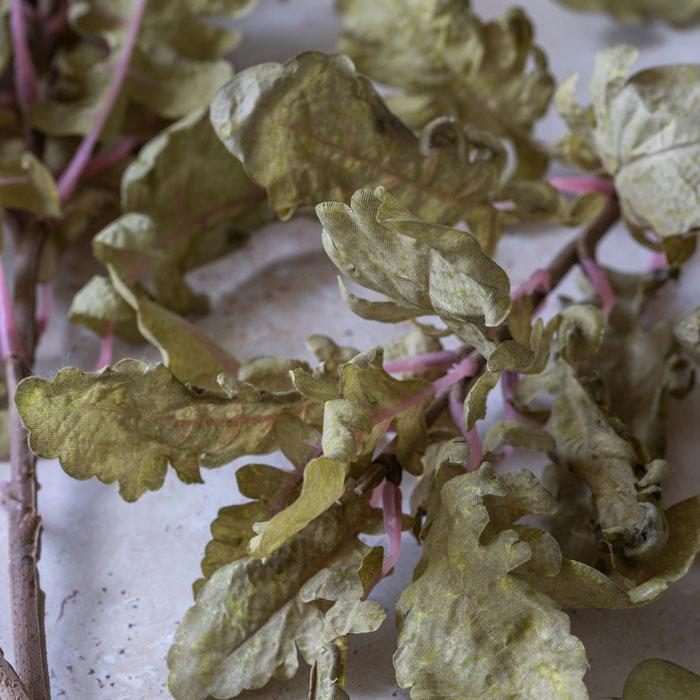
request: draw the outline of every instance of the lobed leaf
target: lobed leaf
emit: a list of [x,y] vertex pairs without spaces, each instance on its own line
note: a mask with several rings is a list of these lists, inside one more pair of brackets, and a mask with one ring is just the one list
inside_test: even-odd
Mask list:
[[401,595],[397,608],[400,626],[399,645],[394,660],[399,686],[411,688],[411,697],[417,700],[439,697],[539,699],[548,696],[566,699],[586,699],[588,695],[582,681],[587,666],[582,643],[570,634],[568,619],[549,599],[510,573],[530,559],[532,549],[512,530],[500,531],[482,539],[489,524],[489,513],[483,499],[504,494],[490,467],[485,465],[479,471],[450,479],[442,486],[438,508],[425,541],[423,559],[416,579]]
[[360,71],[383,84],[399,89],[388,97],[389,107],[412,126],[421,127],[438,117],[447,115],[511,141],[518,152],[518,175],[539,178],[547,165],[547,157],[531,138],[533,125],[546,111],[554,89],[554,80],[548,69],[545,54],[533,41],[533,28],[525,13],[519,8],[511,9],[500,19],[483,22],[465,0],[409,0],[394,0],[377,5],[369,0],[341,0],[337,6],[343,23],[338,47],[354,60]]
[[364,600],[366,575],[361,570],[373,559],[372,550],[354,537],[366,524],[369,513],[365,502],[354,501],[344,506],[332,506],[265,560],[244,558],[220,568],[202,588],[193,607],[185,615],[168,656],[170,691],[177,700],[204,700],[208,697],[226,699],[237,696],[244,690],[263,687],[271,678],[288,679],[295,675],[299,665],[298,650],[309,664],[322,654],[326,645],[347,634],[374,631],[381,623],[385,614],[378,604]]
[[[345,56],[308,52],[283,64],[265,63],[245,70],[235,76],[217,95],[212,103],[211,118],[219,138],[240,161],[253,181],[266,189],[271,207],[280,218],[289,219],[299,207],[314,205],[325,200],[348,201],[353,192],[363,187],[381,185],[407,204],[420,216],[432,221],[453,223],[464,218],[470,205],[484,200],[502,165],[483,143],[470,143],[467,135],[454,132],[446,143],[432,143],[428,133],[422,144],[417,136],[389,111],[369,80],[357,74],[351,61]],[[461,140],[463,153],[454,147],[454,139]]]
[[327,202],[317,206],[316,211],[323,226],[323,242],[325,250],[336,266],[360,285],[388,296],[392,301],[390,318],[397,321],[427,315],[438,315],[452,330],[486,356],[490,355],[496,344],[486,336],[486,326],[497,326],[505,320],[511,307],[509,281],[505,272],[490,258],[483,253],[478,242],[468,232],[419,221],[395,199],[381,188],[374,190],[360,190],[353,195],[350,207],[338,202]]
[[292,411],[312,422],[318,418],[317,406],[293,393],[279,395],[260,393],[255,399],[249,395],[228,399],[190,391],[161,364],[153,368],[134,360],[123,360],[96,374],[69,368],[60,371],[52,381],[36,377],[27,378],[18,386],[15,401],[23,422],[29,431],[30,448],[39,456],[60,459],[63,469],[74,478],[85,479],[95,476],[104,483],[118,482],[120,493],[126,501],[134,501],[146,491],[159,489],[163,483],[168,462],[172,465],[180,479],[187,483],[200,482],[199,464],[210,467],[219,466],[243,455],[268,453],[276,448],[273,431],[274,422],[282,412]]

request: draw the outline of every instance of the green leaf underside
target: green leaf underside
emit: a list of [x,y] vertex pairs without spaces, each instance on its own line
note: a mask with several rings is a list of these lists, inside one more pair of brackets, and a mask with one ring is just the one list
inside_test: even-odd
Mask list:
[[135,500],[148,490],[158,490],[162,485],[169,462],[180,478],[187,483],[201,481],[199,465],[211,467],[222,465],[242,455],[268,453],[276,448],[273,433],[274,421],[281,412],[291,411],[310,420],[318,419],[317,406],[293,393],[284,395],[262,394],[257,401],[249,397],[226,399],[208,395],[198,395],[188,390],[161,364],[153,368],[133,360],[123,360],[99,373],[89,373],[74,369],[63,369],[52,382],[35,376],[24,380],[18,387],[15,400],[22,419],[30,434],[30,446],[35,453],[46,458],[58,457],[64,470],[75,478],[86,479],[94,476],[105,483],[119,482],[120,494],[128,501]]
[[367,0],[343,0],[337,4],[343,25],[338,46],[356,62],[360,71],[384,84],[401,90],[388,98],[390,107],[413,126],[423,126],[434,118],[446,115],[513,141],[519,153],[519,171],[523,174],[539,177],[547,160],[529,138],[534,122],[546,112],[555,82],[548,71],[544,53],[533,42],[533,29],[524,12],[519,9],[510,10],[502,19],[484,23],[471,9],[468,2],[431,0],[405,2],[401,0],[377,4]]
[[430,526],[418,577],[402,594],[397,607],[400,624],[399,644],[394,661],[400,687],[411,687],[411,697],[417,700],[440,697],[480,698],[487,697],[582,699],[588,698],[582,678],[587,666],[582,643],[570,635],[567,616],[553,606],[550,600],[509,573],[530,559],[531,549],[512,529],[493,533],[483,542],[483,534],[489,523],[489,514],[483,502],[484,497],[504,495],[488,466],[480,471],[451,479],[442,488],[439,508]]
[[[348,201],[353,191],[366,186],[384,186],[399,199],[410,203],[416,214],[429,220],[452,223],[463,219],[470,204],[484,200],[497,168],[485,160],[471,163],[450,145],[429,147],[426,155],[417,137],[388,110],[368,80],[356,73],[348,57],[309,52],[292,59],[284,64],[266,63],[242,71],[218,93],[212,104],[211,116],[216,132],[227,147],[242,163],[251,178],[266,189],[272,209],[283,219],[289,218],[297,208],[328,200]],[[303,172],[298,167],[299,161],[306,163]]]
[[[494,350],[494,344],[486,335],[486,326],[497,326],[505,320],[511,307],[509,280],[504,271],[481,251],[479,244],[470,234],[460,230],[426,223],[415,218],[392,196],[380,188],[376,190],[360,190],[353,195],[351,207],[335,202],[318,205],[316,210],[323,227],[323,241],[326,252],[338,267],[360,285],[387,296],[393,301],[392,315],[398,320],[425,315],[437,315],[457,334],[487,356]],[[373,313],[363,313],[364,318],[374,318]],[[370,310],[376,302],[365,302]]]
[[244,690],[263,687],[271,678],[288,679],[298,670],[298,652],[311,664],[327,643],[347,634],[374,631],[384,619],[384,612],[377,603],[363,601],[364,587],[359,572],[372,550],[354,537],[366,523],[368,515],[366,504],[356,501],[346,506],[334,506],[312,522],[267,559],[245,558],[220,568],[202,588],[193,607],[188,611],[179,627],[168,658],[170,670],[169,688],[177,700],[204,700],[209,697],[225,699],[236,696]]
[[660,659],[648,659],[637,664],[628,677],[624,687],[622,700],[655,700],[660,697],[666,700],[687,700],[691,698],[700,697],[700,676],[672,662]]

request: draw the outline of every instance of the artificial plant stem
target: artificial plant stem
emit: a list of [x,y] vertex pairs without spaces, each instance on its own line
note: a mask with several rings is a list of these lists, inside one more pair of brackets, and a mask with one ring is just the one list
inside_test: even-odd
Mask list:
[[94,149],[101,135],[105,125],[118,99],[127,75],[131,58],[141,26],[147,0],[135,0],[132,14],[128,21],[121,51],[114,68],[113,78],[106,95],[96,115],[91,128],[82,141],[59,180],[58,187],[61,201],[65,202],[74,190],[91,158]]
[[21,422],[13,400],[17,384],[31,373],[37,339],[35,319],[39,260],[45,236],[44,225],[18,214],[15,234],[13,315],[17,331],[17,340],[12,352],[4,361],[9,415],[11,476],[8,486],[6,499],[9,516],[9,572],[15,669],[32,700],[48,700],[50,695],[44,624],[44,595],[40,588],[38,571],[40,522],[37,510],[37,485],[35,469],[36,461],[27,444],[26,432]]
[[10,0],[10,28],[13,53],[14,83],[18,102],[23,112],[36,98],[37,92],[35,71],[30,52],[25,23],[24,8],[22,0]]

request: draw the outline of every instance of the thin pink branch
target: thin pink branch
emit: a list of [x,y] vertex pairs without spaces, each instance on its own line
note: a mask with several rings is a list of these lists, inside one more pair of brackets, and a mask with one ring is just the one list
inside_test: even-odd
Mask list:
[[24,5],[22,0],[10,0],[10,29],[13,57],[15,89],[20,107],[24,111],[36,100],[37,92],[37,84],[36,75],[29,48],[29,44],[26,31]]
[[125,137],[113,148],[106,152],[91,158],[86,165],[81,175],[81,181],[97,175],[114,167],[127,157],[136,146],[148,138],[144,135],[130,135]]
[[584,257],[580,259],[580,265],[600,298],[602,303],[602,310],[607,315],[611,312],[614,307],[616,302],[615,295],[611,287],[607,276],[596,260],[590,257]]
[[649,264],[647,270],[650,273],[656,270],[662,269],[668,266],[668,262],[667,257],[664,251],[655,251],[650,259]]
[[0,260],[0,354],[4,361],[16,354],[18,339],[15,321],[9,289],[3,265]]
[[388,537],[388,550],[382,566],[382,577],[387,576],[398,562],[401,548],[401,535],[403,522],[402,513],[402,496],[400,486],[388,480],[384,480],[382,491],[382,498],[384,525],[385,531]]
[[615,192],[614,185],[610,180],[602,178],[590,176],[563,176],[561,177],[553,177],[548,180],[550,185],[561,192],[574,195],[585,194],[592,192],[597,192],[611,197]]
[[53,304],[54,300],[53,291],[53,286],[50,282],[38,285],[38,300],[36,322],[37,335],[41,337],[47,326],[53,310]]
[[113,345],[114,333],[113,322],[109,322],[107,331],[100,341],[100,353],[94,368],[94,371],[99,371],[111,363],[113,358]]
[[479,364],[473,357],[466,357],[444,375],[425,389],[397,404],[381,410],[374,414],[373,419],[373,424],[376,425],[396,416],[414,406],[420,405],[423,401],[435,394],[447,389],[454,384],[465,377],[472,376],[478,370]]
[[466,465],[466,470],[469,472],[476,470],[481,462],[482,452],[481,443],[478,432],[477,426],[475,425],[467,432],[467,439],[470,445],[471,449],[470,455]]
[[126,26],[126,32],[121,52],[115,65],[113,78],[106,96],[95,117],[92,127],[79,146],[59,180],[58,187],[61,201],[65,202],[71,195],[78,183],[89,161],[106,123],[116,103],[126,78],[131,58],[141,26],[147,0],[135,0],[133,12]]
[[523,297],[537,291],[547,294],[551,289],[551,276],[549,271],[540,268],[536,270],[521,284],[515,289],[511,295],[512,301],[517,301]]
[[384,370],[388,373],[424,373],[435,370],[441,370],[449,368],[457,359],[457,354],[450,351],[437,351],[434,352],[416,355],[385,362],[383,366]]

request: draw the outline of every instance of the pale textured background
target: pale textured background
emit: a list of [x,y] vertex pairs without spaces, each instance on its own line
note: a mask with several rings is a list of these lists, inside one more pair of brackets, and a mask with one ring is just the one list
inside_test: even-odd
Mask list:
[[[163,489],[128,505],[118,497],[116,486],[70,480],[53,461],[40,463],[40,506],[44,521],[41,581],[48,594],[47,626],[53,695],[74,700],[101,698],[136,700],[167,697],[165,656],[177,622],[192,602],[190,584],[199,575],[199,561],[209,534],[209,525],[219,507],[238,501],[232,466],[205,473],[205,485],[184,486],[170,472]],[[303,340],[310,333],[324,333],[364,349],[401,330],[356,319],[345,309],[337,293],[334,269],[321,251],[318,223],[301,220],[269,227],[237,253],[191,276],[196,285],[212,293],[214,311],[202,324],[240,359],[270,353],[309,358]],[[579,612],[572,616],[573,630],[586,644],[591,665],[587,681],[594,700],[619,696],[626,673],[641,659],[659,655],[700,672],[700,605],[700,571],[698,566],[658,602],[634,612]],[[625,29],[602,16],[572,14],[547,0],[525,0],[524,5],[536,22],[539,42],[546,48],[558,78],[577,70],[586,86],[595,50],[624,40],[642,48],[641,65],[698,60],[700,29],[680,33],[659,25]],[[338,25],[329,0],[261,0],[258,9],[239,24],[245,36],[234,58],[239,69],[265,60],[283,60],[305,49],[333,50]],[[418,551],[413,540],[407,535],[397,572],[379,585],[372,595],[391,611],[379,633],[353,638],[348,688],[356,700],[409,697],[396,687],[390,662],[396,632],[391,609],[402,587],[409,582]],[[90,369],[98,354],[97,338],[62,322],[70,297],[93,272],[83,251],[65,261],[56,313],[40,346],[40,371],[45,377],[67,364]],[[673,436],[669,458],[677,470],[667,490],[669,503],[700,492],[696,445],[700,390],[674,409],[670,427]],[[569,231],[517,232],[504,240],[498,259],[518,281],[543,263],[572,235]],[[642,270],[649,257],[620,230],[611,233],[602,249],[603,260],[625,269]],[[700,258],[689,263],[680,286],[665,295],[665,303],[679,313],[700,302]],[[241,697],[293,700],[305,697],[306,672],[304,668],[288,685],[275,684]],[[0,552],[0,643],[10,656],[5,546]],[[510,4],[499,0],[475,0],[476,8],[486,16],[499,14]],[[540,135],[550,141],[562,130],[559,120],[552,115],[541,124]],[[142,347],[119,346],[123,354],[152,358]],[[5,519],[0,517],[0,539],[7,537]],[[492,407],[490,418],[498,418],[498,406]]]

